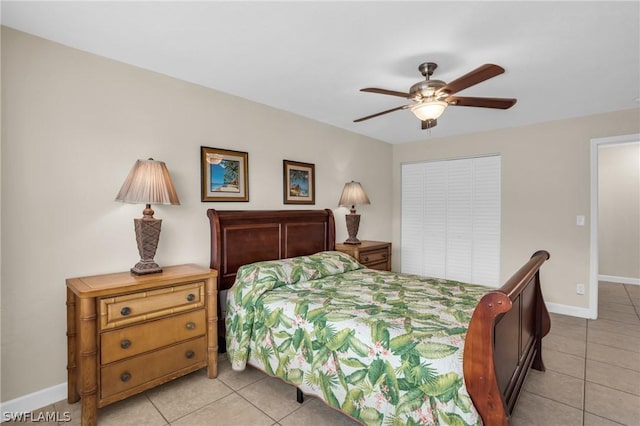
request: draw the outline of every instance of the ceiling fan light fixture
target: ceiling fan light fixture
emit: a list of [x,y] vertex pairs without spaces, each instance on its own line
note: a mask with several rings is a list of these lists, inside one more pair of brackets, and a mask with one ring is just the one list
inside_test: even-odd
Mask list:
[[410,108],[416,117],[422,121],[430,120],[434,120],[440,117],[448,105],[446,101],[435,100],[418,103]]

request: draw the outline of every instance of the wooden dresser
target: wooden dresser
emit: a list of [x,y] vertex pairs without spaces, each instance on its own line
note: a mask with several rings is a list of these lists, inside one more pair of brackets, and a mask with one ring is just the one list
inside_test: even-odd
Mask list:
[[217,377],[217,294],[216,283],[217,271],[193,265],[178,265],[164,268],[162,273],[137,276],[127,272],[67,279],[68,401],[73,403],[81,399],[81,422],[82,426],[95,425],[97,421],[97,409],[204,367],[208,367],[208,378]]
[[391,271],[391,242],[369,241],[361,241],[361,244],[356,245],[339,243],[335,245],[336,250],[350,255],[368,268],[373,269]]

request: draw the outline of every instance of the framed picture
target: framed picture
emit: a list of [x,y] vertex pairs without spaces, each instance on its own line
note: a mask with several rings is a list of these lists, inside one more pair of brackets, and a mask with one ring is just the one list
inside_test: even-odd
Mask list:
[[283,190],[284,194],[284,204],[315,204],[315,168],[314,164],[283,160],[283,180],[284,186]]
[[201,147],[201,187],[202,195],[201,200],[204,202],[249,202],[248,183],[248,153],[208,147]]

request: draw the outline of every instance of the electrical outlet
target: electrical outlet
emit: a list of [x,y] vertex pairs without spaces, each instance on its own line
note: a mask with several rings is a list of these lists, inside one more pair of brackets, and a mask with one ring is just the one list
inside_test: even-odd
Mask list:
[[576,293],[579,295],[584,295],[585,293],[585,285],[580,283],[576,285]]

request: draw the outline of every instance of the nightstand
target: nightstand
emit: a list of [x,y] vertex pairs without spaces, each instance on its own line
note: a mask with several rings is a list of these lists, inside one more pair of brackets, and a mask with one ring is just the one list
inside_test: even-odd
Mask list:
[[192,265],[164,267],[161,273],[136,276],[128,272],[67,279],[68,401],[73,403],[81,399],[81,425],[86,426],[97,424],[97,409],[207,366],[209,379],[217,377],[217,294],[216,283],[217,271]]
[[373,269],[391,271],[391,242],[369,241],[361,241],[361,244],[355,245],[339,243],[335,245],[336,250],[350,255],[368,268]]

